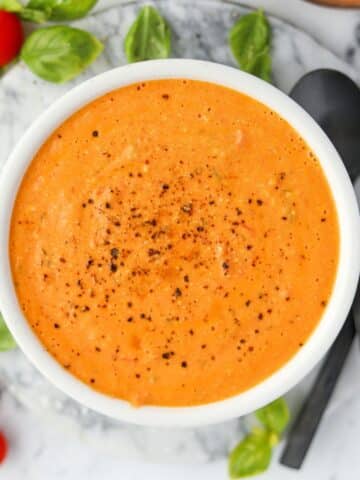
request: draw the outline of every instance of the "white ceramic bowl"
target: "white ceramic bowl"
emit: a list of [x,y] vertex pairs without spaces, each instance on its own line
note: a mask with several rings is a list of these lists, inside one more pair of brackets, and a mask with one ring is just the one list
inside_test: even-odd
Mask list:
[[[321,129],[304,110],[279,90],[267,83],[236,69],[212,63],[192,60],[160,60],[124,66],[102,74],[85,82],[62,97],[36,120],[19,142],[3,170],[0,181],[0,277],[1,281],[0,308],[13,335],[26,355],[46,377],[60,389],[81,403],[99,412],[118,419],[143,425],[164,426],[191,426],[214,423],[246,414],[282,395],[302,379],[323,356],[334,340],[344,322],[353,298],[360,269],[360,222],[358,208],[351,183],[344,167],[335,149]],[[306,141],[318,157],[325,173],[334,197],[338,214],[341,238],[338,271],[332,295],[317,327],[302,349],[287,363],[272,375],[251,389],[225,400],[200,406],[175,408],[150,406],[135,408],[128,403],[96,392],[78,380],[59,365],[45,350],[29,326],[19,306],[12,280],[8,251],[9,228],[13,204],[21,180],[35,153],[55,128],[74,112],[89,102],[111,90],[136,82],[162,78],[188,78],[216,83],[242,92],[264,103],[288,121]],[[304,284],[304,295],[311,294]]]

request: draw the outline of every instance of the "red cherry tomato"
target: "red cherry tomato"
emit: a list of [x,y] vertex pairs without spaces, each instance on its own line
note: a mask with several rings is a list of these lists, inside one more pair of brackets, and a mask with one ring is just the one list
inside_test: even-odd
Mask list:
[[5,460],[7,453],[8,448],[7,441],[4,435],[0,432],[0,464]]
[[0,67],[4,66],[13,60],[18,54],[21,48],[24,38],[22,25],[17,15],[0,9]]

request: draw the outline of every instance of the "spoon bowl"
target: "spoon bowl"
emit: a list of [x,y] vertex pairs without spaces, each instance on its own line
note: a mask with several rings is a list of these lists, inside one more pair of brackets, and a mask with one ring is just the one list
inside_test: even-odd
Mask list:
[[341,72],[328,69],[320,69],[311,72],[301,78],[293,88],[290,95],[299,104],[314,118],[327,134],[335,146],[339,153],[352,180],[360,175],[360,90],[353,80]]

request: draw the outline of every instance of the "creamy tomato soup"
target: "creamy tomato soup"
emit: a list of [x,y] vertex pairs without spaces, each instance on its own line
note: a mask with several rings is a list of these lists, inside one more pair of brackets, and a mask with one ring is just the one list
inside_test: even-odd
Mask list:
[[293,128],[269,108],[243,94],[214,84],[176,79],[135,84],[109,93],[85,106],[62,124],[41,147],[24,176],[13,210],[10,243],[11,265],[18,298],[28,322],[44,346],[65,369],[96,390],[138,405],[188,406],[216,401],[242,392],[268,377],[297,353],[317,325],[329,299],[336,274],[339,249],[338,221],[332,195],[318,160]]

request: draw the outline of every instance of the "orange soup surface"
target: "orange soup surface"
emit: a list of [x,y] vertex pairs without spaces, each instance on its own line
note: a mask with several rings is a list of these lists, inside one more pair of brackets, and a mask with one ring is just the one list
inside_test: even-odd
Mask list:
[[13,211],[10,242],[11,265],[18,298],[26,318],[43,345],[64,368],[97,391],[140,405],[188,406],[216,401],[243,392],[272,374],[297,353],[317,325],[329,299],[336,274],[339,249],[338,221],[332,195],[318,160],[298,133],[273,111],[250,97],[215,84],[178,79],[146,82],[115,90],[88,104],[65,121],[40,148],[23,178]]

